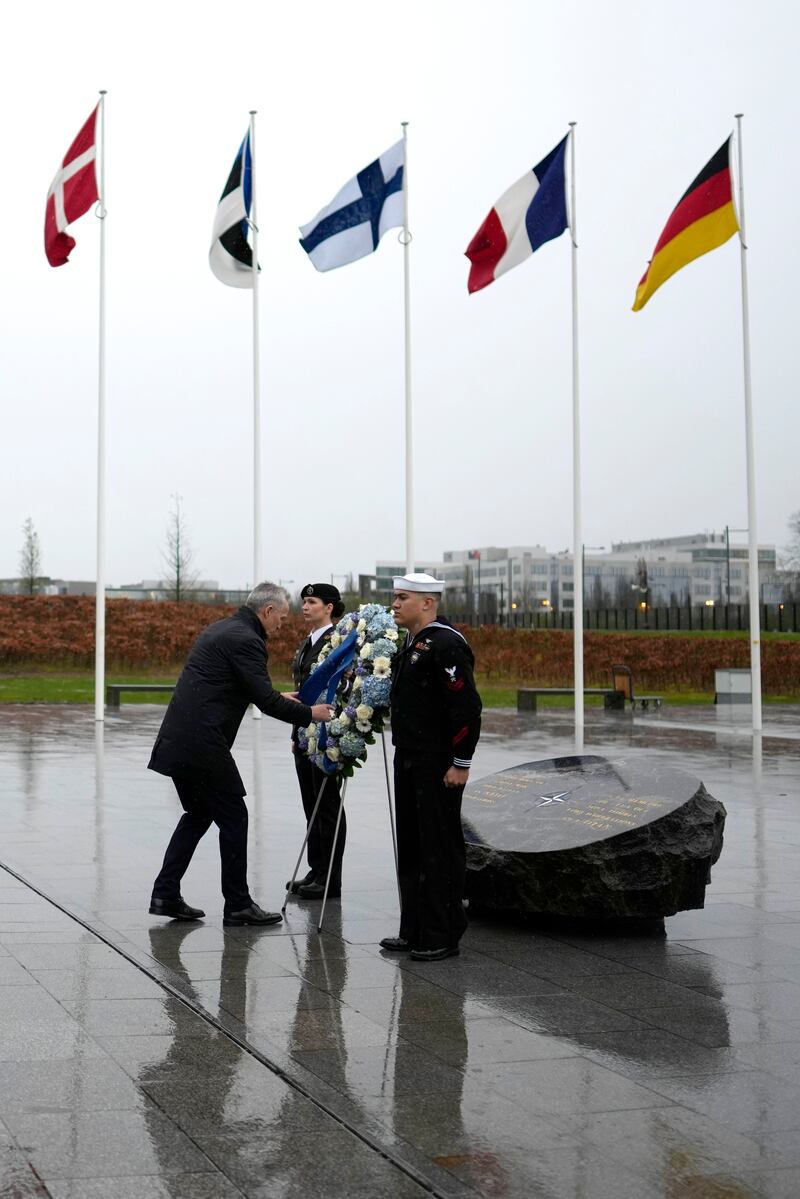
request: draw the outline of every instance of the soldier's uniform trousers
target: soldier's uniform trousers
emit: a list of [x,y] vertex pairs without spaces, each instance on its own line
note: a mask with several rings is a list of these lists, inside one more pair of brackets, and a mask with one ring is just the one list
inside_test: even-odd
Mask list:
[[[308,864],[316,882],[324,884],[327,877],[340,803],[340,777],[338,773],[327,776],[313,765],[305,754],[294,751],[294,761],[307,825],[312,817],[322,782],[327,778],[321,803],[309,835],[307,846]],[[345,845],[347,824],[345,812],[342,808],[342,812],[331,875],[331,889],[341,889],[342,862]]]
[[457,945],[467,926],[462,900],[465,886],[466,853],[461,821],[463,787],[451,788],[444,785],[443,778],[452,763],[452,753],[417,753],[396,747],[394,765],[396,820],[401,907],[400,936],[417,949],[434,949]]

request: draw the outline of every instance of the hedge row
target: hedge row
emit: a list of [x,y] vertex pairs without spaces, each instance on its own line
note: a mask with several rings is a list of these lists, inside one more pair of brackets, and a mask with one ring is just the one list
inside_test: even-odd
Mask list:
[[[631,667],[638,689],[688,688],[713,691],[715,667],[747,667],[750,661],[748,640],[728,637],[586,632],[584,637],[586,685],[608,685],[612,664],[623,663]],[[94,653],[94,600],[90,597],[5,597],[0,597],[0,667],[24,663],[91,667]],[[207,625],[234,612],[233,606],[215,607],[200,604],[117,600],[106,602],[106,656],[110,667],[134,666],[168,668],[182,661],[198,633]],[[572,678],[572,633],[558,630],[518,630],[486,626],[466,631],[475,652],[478,672],[495,684],[520,682],[544,686],[568,686]],[[771,640],[762,644],[763,686],[768,694],[800,693],[800,642]],[[285,675],[295,649],[305,632],[301,617],[292,615],[270,642],[270,661],[273,672]]]
[[[749,668],[749,640],[742,638],[702,635],[584,632],[584,664],[586,684],[590,686],[609,685],[611,666],[624,663],[632,670],[636,688],[660,690],[678,687],[696,690],[713,691],[715,668]],[[468,631],[479,669],[494,682],[522,681],[541,686],[571,686],[573,667],[573,633],[557,630],[524,631],[485,626]],[[768,640],[761,645],[763,689],[770,694],[800,693],[800,641]]]

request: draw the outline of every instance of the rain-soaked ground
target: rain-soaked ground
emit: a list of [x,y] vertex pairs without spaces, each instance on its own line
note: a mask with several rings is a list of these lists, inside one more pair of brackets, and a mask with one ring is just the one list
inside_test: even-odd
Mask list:
[[[90,708],[9,706],[2,709],[0,897],[0,1195],[23,1199],[175,1199],[460,1196],[515,1196],[539,1199],[795,1199],[800,1193],[800,733],[797,710],[768,708],[765,735],[754,752],[747,711],[668,708],[647,717],[589,712],[585,748],[614,757],[654,756],[699,776],[728,809],[725,846],[703,909],[666,919],[666,934],[616,935],[472,921],[459,959],[423,964],[383,957],[376,942],[397,930],[397,904],[381,747],[350,785],[343,896],[328,905],[323,934],[316,934],[319,903],[291,902],[284,925],[269,930],[222,929],[217,844],[209,833],[184,882],[184,896],[208,912],[202,925],[170,924],[146,914],[151,883],[179,810],[170,782],[144,769],[163,708],[124,706],[97,735]],[[284,725],[245,718],[235,751],[250,793],[252,892],[263,906],[278,908],[302,840],[303,824]],[[571,713],[489,713],[473,776],[573,751]]]

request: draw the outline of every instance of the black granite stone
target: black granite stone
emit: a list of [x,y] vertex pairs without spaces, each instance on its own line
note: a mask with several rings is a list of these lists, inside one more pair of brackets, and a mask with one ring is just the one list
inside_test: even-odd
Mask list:
[[466,788],[461,815],[467,847],[467,897],[476,909],[599,919],[655,919],[689,908],[702,908],[711,867],[721,853],[726,810],[696,778],[656,760],[612,760],[597,756],[573,756],[528,763],[484,778]]

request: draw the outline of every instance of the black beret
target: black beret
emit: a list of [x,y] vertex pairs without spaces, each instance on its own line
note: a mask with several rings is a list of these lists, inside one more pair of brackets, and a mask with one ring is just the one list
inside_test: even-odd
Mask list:
[[340,592],[335,586],[325,583],[309,583],[302,588],[301,593],[301,599],[310,598],[312,597],[321,599],[324,603],[339,604],[341,600]]

